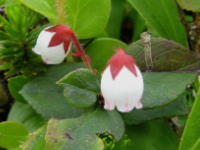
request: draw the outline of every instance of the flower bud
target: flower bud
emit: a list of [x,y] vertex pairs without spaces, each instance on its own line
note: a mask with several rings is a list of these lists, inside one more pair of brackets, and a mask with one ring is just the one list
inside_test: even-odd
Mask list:
[[140,101],[142,97],[143,91],[143,79],[140,71],[136,65],[133,58],[129,55],[125,54],[123,50],[122,49],[118,49],[116,54],[109,60],[109,63],[102,75],[101,82],[101,88],[102,94],[104,98],[105,103],[104,108],[107,110],[113,110],[116,106],[119,111],[122,112],[130,112],[135,106],[138,110],[142,108],[142,105]]
[[64,60],[68,53],[70,49],[72,41],[71,35],[72,31],[67,27],[64,25],[59,25],[51,27],[50,27],[43,30],[39,35],[34,48],[33,47],[33,51],[41,56],[43,60],[46,64],[58,64],[62,62]]

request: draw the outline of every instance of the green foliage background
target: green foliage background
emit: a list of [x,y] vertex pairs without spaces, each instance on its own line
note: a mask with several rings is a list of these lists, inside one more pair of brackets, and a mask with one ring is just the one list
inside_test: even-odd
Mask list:
[[[198,19],[200,11],[200,2],[193,0],[179,0],[139,0],[56,0],[1,0],[0,30],[0,111],[7,104],[13,103],[6,120],[0,124],[0,147],[8,149],[27,150],[45,149],[50,150],[78,150],[76,149],[87,150],[93,149],[98,150],[130,150],[134,149],[141,150],[147,149],[152,150],[189,150],[187,149],[198,150],[200,146],[199,125],[199,80],[197,73],[200,63],[199,57],[200,47],[200,24]],[[100,87],[101,74],[106,66],[109,59],[115,52],[116,48],[123,48],[125,52],[133,57],[141,70],[144,80],[144,94],[142,99],[143,109],[139,110],[134,110],[129,113],[120,113],[116,110],[112,111],[107,111],[103,109]],[[38,35],[46,26],[64,24],[74,31],[87,54],[91,59],[92,68],[97,70],[97,75],[85,68],[82,62],[76,58],[72,58],[71,54],[61,65],[45,65],[39,56],[32,52]],[[151,44],[153,67],[150,71],[146,65],[143,45],[139,35],[148,29],[152,34]],[[191,29],[191,23],[197,23],[197,29]]]

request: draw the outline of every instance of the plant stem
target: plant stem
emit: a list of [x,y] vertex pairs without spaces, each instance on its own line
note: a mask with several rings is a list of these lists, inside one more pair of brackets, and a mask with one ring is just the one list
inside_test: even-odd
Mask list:
[[29,147],[32,142],[34,142],[35,138],[40,134],[41,134],[41,132],[45,130],[47,125],[46,124],[44,125],[34,132],[30,134],[29,139],[18,148],[17,150],[25,150]]
[[57,1],[58,7],[58,13],[59,21],[57,21],[61,24],[65,24],[65,19],[64,6],[64,0],[59,0]]
[[84,52],[81,46],[80,45],[79,41],[78,41],[76,36],[73,32],[71,33],[72,39],[76,48],[80,54],[81,58],[82,58],[83,62],[88,69],[92,71],[93,71],[93,70],[90,63],[90,59]]

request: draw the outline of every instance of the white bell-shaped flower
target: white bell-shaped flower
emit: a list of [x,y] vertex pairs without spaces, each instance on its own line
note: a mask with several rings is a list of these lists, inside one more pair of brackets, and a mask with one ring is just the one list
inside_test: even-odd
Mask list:
[[70,49],[72,41],[71,34],[70,36],[71,30],[64,25],[58,25],[56,26],[50,27],[43,30],[39,35],[34,48],[33,47],[33,51],[41,56],[43,60],[46,64],[58,64],[62,62],[64,60],[68,53]]
[[105,103],[104,108],[107,110],[113,110],[116,106],[119,111],[122,112],[130,112],[135,106],[138,110],[142,108],[141,100],[143,92],[143,79],[140,71],[136,65],[133,58],[129,55],[125,54],[123,50],[122,49],[118,49],[116,54],[109,60],[109,63],[107,67],[104,71],[102,75],[101,82],[101,91],[104,98]]

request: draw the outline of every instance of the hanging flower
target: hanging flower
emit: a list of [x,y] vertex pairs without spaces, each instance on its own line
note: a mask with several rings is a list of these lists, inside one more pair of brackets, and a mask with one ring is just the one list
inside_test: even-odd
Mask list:
[[35,46],[33,49],[33,51],[41,56],[43,60],[46,64],[58,64],[62,62],[64,60],[68,53],[70,49],[72,41],[72,37],[71,36],[72,32],[67,26],[63,25],[58,25],[56,26],[50,27],[43,30],[39,35]]
[[117,49],[117,53],[109,60],[109,63],[102,75],[101,84],[101,89],[105,102],[104,108],[107,110],[113,110],[116,106],[119,111],[122,112],[130,112],[135,106],[138,110],[142,108],[142,105],[140,101],[142,97],[143,89],[143,79],[140,71],[136,65],[133,58],[129,55],[125,54],[123,50],[121,49]]

